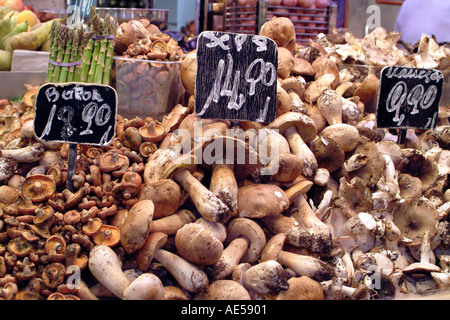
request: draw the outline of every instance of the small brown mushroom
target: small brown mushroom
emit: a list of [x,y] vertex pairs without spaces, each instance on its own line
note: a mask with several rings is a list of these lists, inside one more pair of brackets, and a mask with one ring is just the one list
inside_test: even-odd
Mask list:
[[226,279],[213,281],[208,287],[206,291],[198,294],[194,298],[194,300],[251,300],[250,296],[248,292],[242,285],[235,281]]
[[148,121],[145,125],[139,128],[139,132],[142,138],[142,141],[147,142],[160,142],[164,137],[166,133],[164,128],[162,125],[156,124],[155,120],[151,119],[153,120]]
[[30,175],[24,182],[22,189],[22,195],[30,199],[34,202],[43,202],[48,199],[54,194],[56,190],[56,186],[55,182],[51,177],[44,175]]
[[287,281],[289,286],[287,290],[280,291],[276,297],[276,300],[324,300],[324,295],[322,287],[319,282],[310,278],[306,276],[302,276],[298,277],[292,277]]
[[109,225],[102,225],[99,231],[96,232],[92,237],[92,241],[93,241],[95,245],[105,245],[111,247],[113,247],[119,244],[121,239],[120,232],[119,228]]

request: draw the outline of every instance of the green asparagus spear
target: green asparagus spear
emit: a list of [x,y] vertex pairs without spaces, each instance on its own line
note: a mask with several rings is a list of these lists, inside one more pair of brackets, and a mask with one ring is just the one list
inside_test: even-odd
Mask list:
[[[52,27],[50,35],[50,60],[55,61],[57,56],[58,46],[59,45],[58,41],[57,41],[61,26],[60,22],[56,20],[55,19],[52,23]],[[47,81],[50,81],[52,77],[55,66],[51,63],[49,63],[48,70]]]
[[[89,83],[93,83],[95,79],[95,74],[99,58],[99,56],[101,41],[100,39],[95,39],[93,52],[92,55],[92,59],[90,69],[88,75],[88,81]],[[93,25],[94,29],[95,35],[100,36],[102,33],[103,23],[102,19],[98,18],[98,19],[94,21],[97,22]]]
[[[108,39],[104,38],[100,40],[100,47],[98,55],[98,60],[97,65],[95,71],[94,78],[93,82],[99,84],[103,83],[102,82],[103,72],[105,65],[105,61],[108,42]],[[110,20],[108,15],[103,21],[102,26],[102,35],[105,36],[109,35],[109,33],[110,25],[109,27]]]
[[[80,41],[80,32],[83,29],[74,30],[74,31],[72,44],[70,50],[71,50],[69,63],[73,63],[77,62],[78,52],[78,48]],[[67,77],[65,82],[72,82],[74,77],[74,74],[75,66],[69,66],[68,69]]]
[[[92,62],[92,58],[95,44],[95,40],[91,37],[86,47],[83,57],[82,67],[80,79],[83,82],[88,82],[88,77]],[[99,16],[95,13],[95,9],[91,8],[91,27],[92,35],[98,34],[95,32],[97,31],[100,20]]]
[[[102,83],[108,85],[110,85],[110,81],[111,72],[113,61],[115,43],[115,39],[110,39],[109,42],[105,60],[105,66],[103,72]],[[110,28],[109,33],[114,36],[115,36],[116,32],[118,26],[117,21],[115,18],[111,17],[110,22]]]
[[[65,49],[66,44],[67,40],[68,31],[69,31],[68,27],[65,25],[61,25],[60,31],[57,42],[58,42],[58,47],[56,61],[58,63],[62,63],[64,59]],[[61,72],[61,66],[55,66],[55,68],[50,81],[55,83],[60,81],[59,80]]]
[[[85,49],[88,45],[88,44],[91,39],[93,33],[91,32],[87,32],[83,33],[82,39],[78,48],[78,54],[77,61],[83,60],[84,53]],[[80,82],[81,80],[81,74],[83,65],[83,61],[81,63],[75,67],[74,76],[74,81],[76,82]]]
[[[72,49],[73,38],[75,33],[74,29],[70,29],[69,28],[67,41],[65,46],[65,50],[63,63],[69,63],[70,61]],[[67,80],[67,76],[69,67],[62,67],[61,70],[59,82],[66,82]]]

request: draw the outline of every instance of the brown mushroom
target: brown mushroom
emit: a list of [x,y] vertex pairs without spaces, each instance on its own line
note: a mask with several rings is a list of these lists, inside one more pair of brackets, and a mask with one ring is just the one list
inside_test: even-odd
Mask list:
[[126,252],[130,254],[137,251],[143,246],[150,231],[150,227],[154,212],[154,206],[152,200],[141,200],[134,204],[130,209],[123,223],[120,228],[120,241]]
[[92,240],[96,246],[101,244],[104,245],[111,247],[113,247],[119,244],[121,239],[120,232],[119,228],[109,225],[102,225],[100,229],[92,236]]
[[56,190],[56,186],[55,182],[51,177],[44,175],[32,175],[27,178],[24,182],[22,189],[22,195],[30,199],[34,202],[43,202],[48,199],[54,194]]
[[143,126],[139,128],[139,132],[142,138],[142,141],[147,142],[160,142],[164,137],[166,132],[163,126],[159,124],[156,124],[155,120],[152,119],[149,121]]
[[238,216],[242,218],[260,218],[271,215],[278,214],[285,211],[289,205],[289,200],[284,192],[280,187],[270,184],[253,184],[245,186],[239,188],[238,193],[238,198],[241,199],[238,204]]
[[151,183],[147,183],[140,193],[140,200],[151,200],[153,203],[155,208],[154,215],[154,219],[157,219],[168,216],[174,213],[178,210],[181,196],[181,190],[178,184],[174,181],[170,179],[163,179]]
[[276,297],[276,300],[324,300],[324,295],[322,287],[319,282],[310,278],[306,276],[300,276],[291,278],[287,281],[289,288],[285,290],[280,291]]
[[288,112],[276,118],[273,122],[268,125],[268,129],[276,129],[285,136],[289,143],[291,149],[291,153],[298,156],[303,160],[304,173],[307,177],[313,175],[317,169],[317,161],[306,143],[308,143],[313,140],[317,133],[315,126],[311,118],[301,113]]
[[42,279],[45,285],[51,289],[55,289],[58,286],[63,283],[66,271],[64,265],[58,262],[53,262],[45,267],[42,273]]
[[175,235],[175,245],[179,254],[187,260],[197,265],[210,265],[216,263],[221,257],[223,250],[223,244],[210,232],[200,224],[196,223],[189,223],[180,228]]
[[283,250],[284,244],[286,240],[286,234],[278,234],[269,239],[261,254],[261,261],[265,261],[274,260],[291,269],[299,276],[306,276],[320,282],[321,281],[332,279],[335,274],[334,268],[329,264],[313,256],[297,254]]
[[206,291],[198,294],[194,298],[194,300],[251,300],[250,296],[248,292],[242,285],[235,281],[226,279],[213,281],[208,287]]

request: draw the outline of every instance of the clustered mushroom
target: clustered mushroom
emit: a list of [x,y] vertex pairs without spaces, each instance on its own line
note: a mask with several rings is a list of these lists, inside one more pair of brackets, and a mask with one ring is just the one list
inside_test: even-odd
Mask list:
[[[103,298],[136,300],[273,299],[355,300],[360,299],[402,299],[447,291],[450,287],[449,228],[450,195],[448,191],[449,153],[448,117],[441,116],[436,130],[410,132],[404,146],[392,141],[392,132],[375,128],[374,114],[364,108],[376,92],[378,80],[374,74],[362,80],[351,67],[339,71],[339,62],[378,65],[382,62],[399,63],[407,58],[418,66],[433,59],[442,66],[449,59],[448,49],[434,45],[432,39],[422,37],[417,55],[396,44],[399,38],[377,29],[363,40],[345,34],[345,44],[334,44],[322,34],[307,46],[293,45],[295,34],[286,19],[282,20],[280,32],[269,32],[277,17],[263,31],[278,44],[281,55],[278,83],[277,119],[270,123],[242,122],[238,124],[244,131],[250,127],[254,135],[228,136],[230,121],[198,119],[193,112],[192,78],[195,74],[195,54],[186,57],[182,76],[186,91],[191,95],[187,106],[178,105],[161,120],[149,117],[128,119],[118,115],[116,138],[106,147],[78,146],[73,191],[66,189],[68,148],[66,144],[39,141],[32,132],[33,100],[37,88],[31,88],[21,101],[1,104],[2,134],[0,144],[0,298],[5,299],[94,300]],[[247,160],[254,156],[257,161],[251,165],[239,163],[235,157],[212,153],[215,146],[229,146],[244,153]],[[120,32],[139,38],[147,46],[142,21],[120,26]],[[138,48],[124,37],[118,42],[124,53]],[[260,139],[278,147],[265,154],[258,151]],[[210,155],[215,161],[198,161],[198,153]],[[193,136],[197,124],[202,124],[201,136]],[[89,282],[78,276],[90,274]]]

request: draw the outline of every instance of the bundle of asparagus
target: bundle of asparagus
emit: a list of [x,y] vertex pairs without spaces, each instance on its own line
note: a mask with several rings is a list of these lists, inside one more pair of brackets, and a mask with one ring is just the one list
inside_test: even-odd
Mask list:
[[47,81],[55,83],[62,82],[70,82],[75,80],[75,76],[80,66],[84,48],[92,35],[90,33],[86,33],[81,29],[76,29],[70,28],[60,21],[53,21],[50,36],[50,58],[48,72]]
[[91,9],[91,31],[93,35],[90,39],[86,47],[83,58],[81,68],[81,74],[80,81],[84,82],[109,85],[115,44],[115,35],[118,25],[116,19],[108,15],[102,20],[96,13],[93,7]]
[[118,25],[116,19],[108,15],[102,20],[95,11],[95,7],[91,7],[90,18],[91,16],[90,29],[87,33],[82,29],[71,28],[62,22],[58,21],[53,21],[50,37],[50,59],[48,71],[47,81],[55,83],[62,82],[83,82],[109,85],[115,44],[115,35]]

